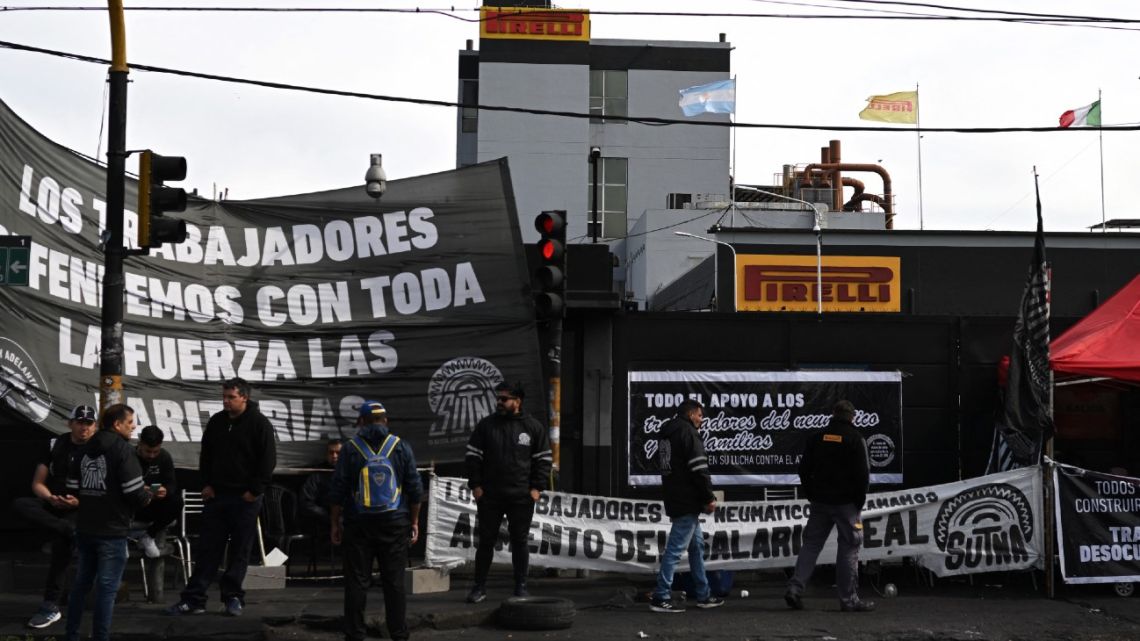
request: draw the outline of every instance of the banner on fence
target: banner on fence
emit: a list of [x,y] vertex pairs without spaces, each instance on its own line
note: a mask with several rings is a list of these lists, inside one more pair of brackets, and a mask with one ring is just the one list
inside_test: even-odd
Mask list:
[[[1040,468],[1035,466],[949,484],[869,495],[863,514],[863,560],[912,557],[939,576],[1038,567],[1042,545]],[[671,524],[660,501],[547,492],[537,504],[529,538],[532,566],[559,568],[585,568],[605,571],[654,573]],[[810,505],[804,501],[721,502],[715,513],[702,517],[708,569],[762,569],[792,567],[799,552]],[[474,559],[476,546],[475,504],[463,478],[434,477],[431,484],[426,559],[429,566],[451,568]],[[495,563],[511,563],[505,523],[496,546]],[[821,562],[832,562],[836,553],[835,535],[831,536],[821,555]]]
[[629,376],[628,479],[632,486],[660,485],[656,456],[658,430],[675,415],[678,404],[691,397],[705,404],[705,417],[701,430],[714,485],[760,485],[799,484],[798,462],[809,434],[826,428],[834,404],[843,398],[852,402],[856,409],[855,425],[867,442],[872,484],[897,484],[903,482],[902,449],[901,372],[821,371],[775,372],[717,371],[630,371]]
[[1066,583],[1108,583],[1140,581],[1140,479],[1099,473],[1065,465],[1057,465],[1054,476],[1056,518],[1062,575]]

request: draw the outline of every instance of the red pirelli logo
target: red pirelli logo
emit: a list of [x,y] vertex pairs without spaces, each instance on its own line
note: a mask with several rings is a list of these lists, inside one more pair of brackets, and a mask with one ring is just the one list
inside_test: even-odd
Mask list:
[[505,8],[483,7],[481,11],[480,38],[497,39],[515,39],[589,41],[589,13],[585,10],[558,10],[527,8]]
[[741,255],[737,262],[738,294],[737,309],[743,311],[815,311],[821,302],[824,311],[843,312],[900,312],[900,261],[899,257],[829,256],[823,258],[822,267],[817,269],[816,256],[758,255]]

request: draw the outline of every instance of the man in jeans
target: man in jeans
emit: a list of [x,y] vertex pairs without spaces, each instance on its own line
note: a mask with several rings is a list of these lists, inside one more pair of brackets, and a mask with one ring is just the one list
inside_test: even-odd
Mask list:
[[858,556],[862,541],[861,509],[865,502],[869,481],[869,468],[865,441],[853,425],[855,410],[854,405],[845,399],[836,403],[827,428],[809,436],[799,466],[800,482],[810,503],[810,513],[803,534],[803,542],[793,575],[788,583],[785,600],[790,609],[803,610],[801,595],[814,569],[815,563],[833,527],[837,527],[836,584],[839,595],[841,612],[868,612],[875,608],[874,602],[860,600],[858,593]]
[[51,546],[51,558],[41,607],[27,623],[28,627],[42,629],[61,619],[60,600],[65,575],[71,562],[78,503],[77,497],[67,491],[66,482],[72,455],[96,433],[97,410],[89,405],[78,405],[70,413],[68,423],[70,434],[57,438],[49,453],[37,463],[31,486],[34,497],[21,497],[13,501],[11,509],[28,523],[43,531],[49,538]]
[[196,567],[178,602],[165,610],[166,615],[204,614],[208,588],[220,567],[228,546],[228,566],[219,582],[225,615],[240,616],[243,610],[244,591],[242,585],[248,568],[251,546],[256,535],[256,520],[262,504],[264,489],[271,481],[276,462],[275,437],[272,426],[250,398],[251,387],[244,379],[235,378],[223,382],[223,410],[212,416],[203,432],[199,466],[203,486],[201,494],[205,504],[202,516]]
[[698,401],[689,399],[680,405],[676,416],[661,427],[657,454],[661,472],[665,509],[672,523],[651,600],[650,610],[661,613],[681,613],[685,609],[672,601],[671,596],[675,569],[683,552],[688,551],[689,564],[697,599],[696,607],[706,609],[718,607],[724,604],[724,599],[712,596],[705,571],[703,557],[703,537],[700,526],[700,513],[714,513],[717,501],[712,492],[707,456],[699,432],[703,417],[703,406]]
[[134,511],[148,503],[152,496],[144,485],[140,466],[136,455],[127,442],[135,429],[134,410],[123,404],[114,404],[103,412],[101,430],[78,450],[71,464],[67,484],[80,498],[76,531],[76,546],[79,554],[76,578],[69,597],[66,630],[66,641],[77,641],[88,592],[94,587],[91,641],[109,641],[114,602],[127,561],[127,537]]

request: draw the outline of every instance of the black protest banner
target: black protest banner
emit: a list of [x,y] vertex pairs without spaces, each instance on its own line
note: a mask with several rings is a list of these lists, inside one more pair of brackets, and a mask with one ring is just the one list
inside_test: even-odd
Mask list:
[[1140,581],[1140,479],[1099,473],[1065,465],[1057,465],[1054,477],[1056,507],[1056,523],[1062,575],[1066,583],[1107,583]]
[[[302,467],[322,460],[318,439],[350,434],[358,406],[366,398],[385,403],[395,431],[412,443],[420,460],[460,461],[473,424],[494,409],[493,386],[504,379],[521,381],[537,393],[541,380],[534,317],[506,160],[437,174],[393,181],[381,201],[370,199],[361,186],[302,195],[249,201],[214,201],[192,198],[186,213],[171,215],[188,221],[189,240],[126,259],[124,324],[121,328],[126,396],[141,425],[158,424],[179,466],[197,466],[197,442],[210,415],[221,410],[221,381],[238,375],[253,384],[253,397],[276,429],[279,468]],[[29,286],[0,287],[1,421],[30,421],[56,433],[66,432],[66,414],[74,404],[94,402],[98,393],[103,259],[100,240],[106,217],[104,168],[45,139],[0,103],[0,233],[31,236]],[[125,244],[137,246],[136,181],[127,180]],[[543,394],[533,393],[532,411],[541,410]]]
[[705,404],[705,417],[701,431],[715,485],[798,484],[797,465],[808,435],[827,426],[834,403],[845,398],[856,406],[855,426],[865,437],[870,459],[871,483],[902,483],[901,373],[895,372],[809,371],[791,372],[762,372],[630,371],[629,376],[629,481],[631,485],[655,485],[660,483],[655,457],[659,428],[675,415],[678,404],[691,397]]

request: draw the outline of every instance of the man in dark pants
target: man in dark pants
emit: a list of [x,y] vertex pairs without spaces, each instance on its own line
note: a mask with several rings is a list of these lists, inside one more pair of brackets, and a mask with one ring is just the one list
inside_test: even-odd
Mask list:
[[662,489],[666,514],[672,520],[650,604],[651,611],[662,613],[681,613],[685,609],[672,601],[671,593],[675,569],[683,553],[687,552],[698,608],[709,609],[724,605],[724,599],[712,595],[705,571],[703,534],[700,525],[700,515],[714,513],[717,502],[712,489],[707,457],[699,431],[703,418],[703,407],[698,401],[690,399],[681,403],[676,416],[662,426],[658,440],[658,457],[662,479]]
[[243,581],[248,567],[251,546],[256,535],[256,519],[261,507],[264,488],[270,483],[276,463],[275,438],[272,426],[250,398],[250,385],[240,377],[223,382],[223,410],[211,417],[203,434],[199,468],[203,486],[202,495],[205,505],[202,516],[196,567],[178,602],[165,610],[168,615],[200,614],[205,612],[208,588],[220,566],[229,540],[229,563],[220,581],[220,588],[225,614],[240,617],[244,603]]
[[70,434],[58,437],[52,447],[37,464],[31,486],[33,496],[17,498],[12,503],[13,512],[20,516],[28,523],[48,534],[51,545],[51,558],[41,607],[27,623],[28,627],[42,629],[61,619],[60,600],[64,593],[62,587],[67,569],[71,562],[78,503],[77,497],[67,491],[66,482],[72,455],[94,435],[98,410],[88,405],[78,405],[70,413],[68,423]]
[[153,424],[141,430],[136,451],[143,474],[144,483],[152,493],[152,500],[147,506],[136,513],[135,520],[149,524],[144,534],[137,543],[148,558],[156,558],[160,556],[159,541],[167,527],[179,517],[182,506],[182,498],[178,491],[174,465],[171,455],[161,447],[164,439],[162,430]]
[[91,641],[109,641],[114,602],[128,558],[127,537],[131,521],[136,510],[149,502],[152,496],[144,485],[139,461],[128,442],[135,429],[134,410],[123,404],[114,404],[104,409],[100,431],[80,447],[72,458],[67,481],[68,487],[80,497],[78,512],[76,541],[78,564],[75,581],[69,597],[66,630],[66,641],[79,641],[79,633],[88,594],[94,587]]
[[364,614],[374,559],[379,559],[387,628],[392,640],[408,639],[404,578],[408,560],[409,546],[418,540],[418,521],[423,491],[412,448],[407,442],[390,433],[385,408],[378,401],[365,401],[360,408],[361,427],[357,435],[344,445],[332,479],[329,495],[330,515],[330,539],[335,546],[343,543],[345,586],[345,640],[362,641],[366,633]]
[[475,582],[467,598],[470,603],[481,603],[486,597],[485,586],[503,518],[507,518],[511,544],[515,596],[528,596],[526,581],[529,560],[528,535],[535,504],[548,483],[552,465],[552,454],[547,431],[537,420],[522,412],[524,391],[520,385],[501,383],[496,388],[497,410],[477,423],[468,443],[466,457],[468,484],[477,503],[478,538],[475,567]]
[[793,575],[788,583],[785,600],[789,607],[798,610],[803,608],[801,595],[813,571],[817,559],[833,527],[837,527],[836,583],[842,612],[866,612],[874,609],[874,602],[860,600],[858,593],[858,556],[862,541],[861,509],[865,502],[869,481],[869,468],[865,441],[852,424],[856,410],[850,401],[840,400],[835,406],[827,429],[809,436],[799,466],[801,485],[810,503],[810,513],[803,534],[803,543]]

